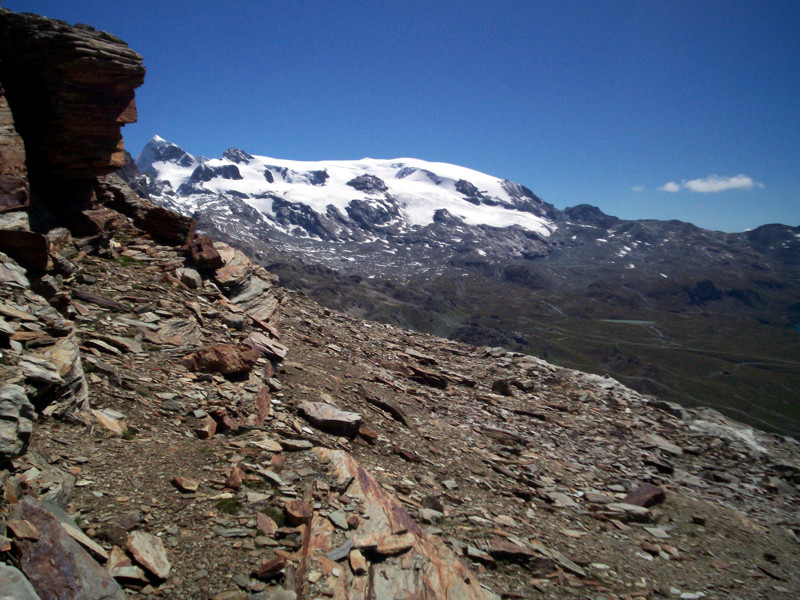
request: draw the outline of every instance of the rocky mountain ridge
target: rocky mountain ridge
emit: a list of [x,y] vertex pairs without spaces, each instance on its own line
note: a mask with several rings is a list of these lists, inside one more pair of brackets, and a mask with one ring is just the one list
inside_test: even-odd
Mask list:
[[303,291],[325,305],[358,316],[409,327],[475,344],[497,345],[542,356],[566,366],[611,375],[643,393],[655,393],[690,407],[706,404],[762,428],[797,436],[800,432],[800,418],[792,390],[798,387],[800,340],[800,227],[770,224],[748,232],[732,234],[706,230],[678,221],[627,221],[606,215],[594,206],[582,205],[559,211],[522,186],[462,168],[408,159],[305,163],[258,157],[232,147],[221,159],[198,158],[164,139],[154,138],[138,157],[144,176],[131,163],[126,178],[140,192],[158,204],[197,219],[200,229],[241,249],[278,274],[285,285]]
[[[612,379],[559,368],[537,358],[499,348],[474,346],[352,317],[321,307],[301,293],[279,288],[276,277],[227,244],[196,234],[197,223],[140,198],[105,166],[65,187],[55,208],[39,184],[42,173],[16,161],[1,171],[7,177],[0,217],[0,595],[27,600],[58,598],[210,598],[217,600],[332,598],[655,598],[790,597],[797,594],[800,456],[796,442],[736,423],[711,410],[689,410],[630,390]],[[0,11],[0,28],[60,30],[62,43],[94,46],[99,73],[115,72],[113,56],[129,55],[124,44],[108,55],[109,35]],[[28,156],[26,134],[16,135],[14,105],[0,96],[1,157]],[[99,128],[92,119],[72,130],[76,145]]]

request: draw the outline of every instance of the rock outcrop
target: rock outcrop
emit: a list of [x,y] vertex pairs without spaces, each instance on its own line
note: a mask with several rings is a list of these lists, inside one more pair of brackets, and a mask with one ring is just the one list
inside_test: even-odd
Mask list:
[[26,206],[29,201],[30,192],[27,177],[27,170],[25,162],[25,147],[14,125],[14,120],[2,86],[0,84],[0,212]]
[[[0,78],[17,130],[24,141],[31,192],[55,209],[67,198],[75,203],[91,200],[93,182],[97,176],[112,172],[124,164],[124,150],[120,127],[137,119],[133,91],[143,83],[145,72],[141,57],[115,36],[84,25],[71,26],[66,23],[30,14],[17,14],[0,8]],[[12,191],[19,205],[24,198],[24,192]]]

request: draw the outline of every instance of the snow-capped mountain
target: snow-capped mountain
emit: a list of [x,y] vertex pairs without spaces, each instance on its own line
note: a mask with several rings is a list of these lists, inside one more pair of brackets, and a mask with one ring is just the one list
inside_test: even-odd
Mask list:
[[424,239],[432,246],[443,247],[460,243],[466,235],[495,238],[488,251],[510,256],[540,254],[548,238],[558,229],[559,212],[519,184],[455,165],[408,158],[384,160],[366,158],[352,161],[293,161],[253,155],[232,147],[217,159],[198,158],[156,135],[135,159],[139,171],[149,177],[150,194],[159,202],[185,214],[215,215],[213,220],[237,224],[257,236],[268,234],[277,244],[302,245],[309,251],[323,252],[333,242],[367,245],[386,243],[402,246],[414,245]]

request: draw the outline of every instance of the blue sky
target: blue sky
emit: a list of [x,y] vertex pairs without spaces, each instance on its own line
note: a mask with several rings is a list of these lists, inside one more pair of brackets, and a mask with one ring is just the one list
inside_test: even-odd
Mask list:
[[713,230],[738,231],[775,221],[800,226],[800,3],[796,1],[501,1],[255,1],[5,0],[3,7],[88,24],[118,35],[144,57],[148,77],[136,94],[140,121],[123,129],[127,148],[135,155],[155,133],[193,153],[217,158],[229,146],[272,157],[307,160],[412,157],[458,164],[522,183],[559,208],[587,202],[621,218],[682,219]]

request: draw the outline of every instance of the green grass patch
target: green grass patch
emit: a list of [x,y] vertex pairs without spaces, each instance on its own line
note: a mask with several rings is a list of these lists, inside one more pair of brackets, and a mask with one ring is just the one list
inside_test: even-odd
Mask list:
[[218,501],[216,506],[219,511],[230,515],[234,515],[238,513],[241,508],[240,502],[235,498],[223,498]]

